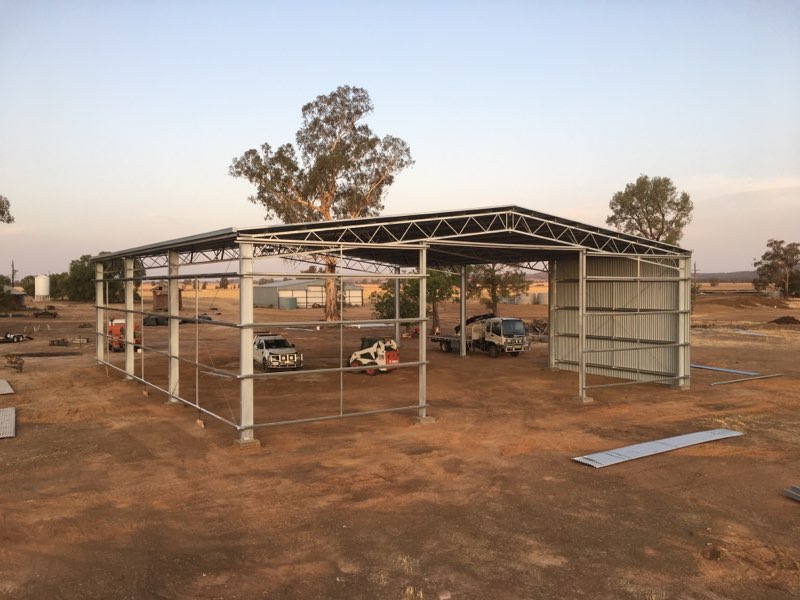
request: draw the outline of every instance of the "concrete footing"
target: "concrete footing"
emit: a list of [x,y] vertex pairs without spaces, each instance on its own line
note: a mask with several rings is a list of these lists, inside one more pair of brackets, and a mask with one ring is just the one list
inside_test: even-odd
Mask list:
[[436,423],[436,418],[431,416],[427,416],[423,417],[415,417],[416,422],[419,424],[429,424]]
[[245,440],[237,439],[234,443],[234,447],[240,450],[253,450],[257,449],[261,447],[261,442],[258,438],[254,438],[249,440]]
[[594,403],[594,399],[591,397],[586,396],[584,397],[579,396],[575,396],[574,395],[573,400],[579,404],[585,405],[586,404],[590,404]]

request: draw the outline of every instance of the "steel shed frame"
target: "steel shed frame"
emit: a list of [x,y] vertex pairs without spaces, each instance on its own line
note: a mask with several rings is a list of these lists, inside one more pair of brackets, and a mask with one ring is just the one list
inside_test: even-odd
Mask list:
[[[256,272],[253,262],[259,258],[278,257],[310,262],[324,255],[337,257],[341,270],[332,276],[341,282],[367,274],[391,279],[418,278],[423,297],[429,268],[454,267],[461,269],[461,322],[465,320],[464,286],[468,264],[511,263],[548,272],[550,333],[549,366],[578,372],[577,398],[587,402],[587,390],[596,387],[642,382],[661,382],[688,389],[690,381],[690,252],[672,245],[564,219],[517,206],[500,207],[323,222],[224,229],[92,257],[95,267],[97,360],[165,393],[172,403],[185,403],[238,429],[240,443],[254,442],[255,428],[400,410],[416,410],[420,418],[426,418],[426,345],[421,337],[418,359],[398,366],[419,369],[419,388],[417,404],[394,408],[276,422],[255,423],[253,417],[253,380],[282,373],[253,373],[252,331],[262,327],[314,325],[318,322],[255,323],[253,317],[253,281],[260,277],[280,274]],[[236,271],[192,271],[188,278],[239,278],[239,319],[234,322],[215,321],[207,324],[239,330],[239,370],[234,373],[179,356],[179,322],[198,320],[179,316],[179,279],[188,277],[183,267],[236,261]],[[168,357],[168,389],[159,388],[145,377],[143,359],[140,377],[134,372],[135,318],[152,314],[134,306],[134,285],[148,278],[147,269],[167,270],[156,278],[168,281],[169,309],[168,351],[164,352],[143,346]],[[180,395],[180,365],[184,363],[239,381],[239,419],[225,418]],[[126,320],[124,369],[110,363],[106,357],[108,315],[122,312]],[[125,309],[108,305],[105,287],[111,279],[125,282]],[[328,325],[392,324],[399,338],[400,318],[385,320],[341,320]],[[587,386],[586,374],[606,375],[625,381]],[[123,259],[124,273],[109,271],[113,259]],[[421,332],[426,330],[425,306],[422,302],[418,319]],[[319,371],[354,372],[354,366]],[[402,269],[416,269],[416,274],[401,273]],[[462,336],[461,355],[466,353],[465,340]],[[146,274],[135,276],[134,265]],[[319,272],[306,277],[320,279]]]

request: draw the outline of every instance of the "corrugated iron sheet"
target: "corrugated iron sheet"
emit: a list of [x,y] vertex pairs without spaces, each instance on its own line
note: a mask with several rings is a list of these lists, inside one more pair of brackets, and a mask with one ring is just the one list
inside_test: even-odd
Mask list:
[[620,463],[693,445],[743,435],[739,432],[725,429],[717,429],[687,434],[633,445],[611,450],[573,458],[576,461],[596,468],[600,468]]
[[6,408],[0,409],[0,438],[15,437],[15,408],[11,407],[12,408]]
[[[588,279],[586,283],[587,302],[585,328],[587,373],[641,381],[663,379],[688,371],[687,348],[665,344],[689,343],[687,311],[682,312],[681,295],[686,283],[674,280],[681,275],[678,260],[669,260],[659,264],[622,257],[603,257],[589,256],[587,260],[587,276],[606,279]],[[563,369],[576,370],[579,361],[578,335],[579,303],[578,264],[576,260],[559,260],[557,267],[557,282],[551,315],[551,340],[556,365]],[[661,343],[664,347],[648,348]],[[645,280],[627,280],[638,277]]]

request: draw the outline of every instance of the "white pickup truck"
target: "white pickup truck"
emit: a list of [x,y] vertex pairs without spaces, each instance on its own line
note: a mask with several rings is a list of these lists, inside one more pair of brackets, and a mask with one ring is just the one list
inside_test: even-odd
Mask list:
[[253,347],[254,355],[254,362],[260,364],[265,372],[274,369],[297,369],[301,367],[303,362],[303,355],[295,350],[294,345],[284,338],[282,335],[270,332],[259,332],[254,335]]

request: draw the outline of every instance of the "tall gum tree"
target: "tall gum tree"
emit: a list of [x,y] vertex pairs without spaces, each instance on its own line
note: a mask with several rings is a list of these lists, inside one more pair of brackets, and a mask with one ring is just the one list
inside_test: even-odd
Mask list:
[[14,223],[14,218],[10,211],[10,202],[6,196],[0,195],[0,223]]
[[693,205],[689,195],[685,191],[679,194],[671,179],[667,177],[657,177],[650,178],[646,175],[642,175],[633,183],[628,183],[624,190],[614,194],[609,205],[612,214],[606,219],[606,223],[625,233],[641,236],[653,240],[675,245],[683,238],[683,228],[691,222]]
[[[256,193],[248,198],[251,202],[263,205],[266,210],[265,219],[276,218],[285,223],[298,223],[375,216],[383,210],[383,200],[396,175],[413,164],[409,146],[402,139],[389,135],[379,138],[363,120],[374,109],[366,89],[349,86],[341,86],[329,94],[320,96],[302,107],[302,124],[296,135],[296,147],[288,142],[274,150],[265,142],[259,150],[249,149],[240,157],[234,159],[229,169],[230,176],[246,179],[256,187]],[[335,278],[326,277],[326,320],[341,319]],[[337,257],[328,255],[323,258],[328,275],[336,272]]]
[[794,242],[786,244],[784,240],[770,239],[767,243],[768,250],[763,254],[760,260],[754,261],[754,265],[757,270],[757,276],[753,282],[756,289],[761,290],[772,287],[780,291],[785,298],[790,296],[790,283],[797,274],[800,267],[800,244]]

